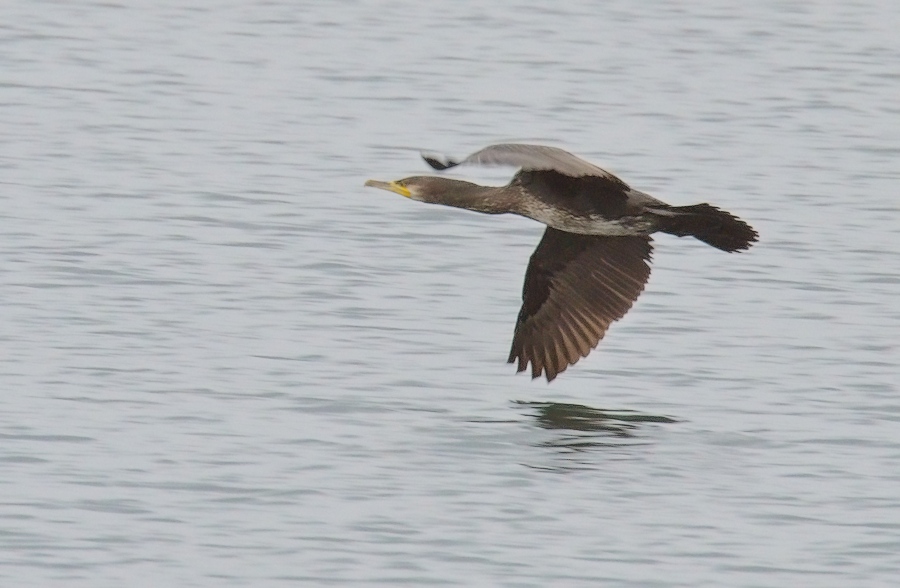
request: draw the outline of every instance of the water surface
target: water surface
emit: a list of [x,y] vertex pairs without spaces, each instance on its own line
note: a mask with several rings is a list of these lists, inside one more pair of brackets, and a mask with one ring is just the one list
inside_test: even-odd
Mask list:
[[[897,194],[900,147],[900,9],[880,2],[792,4],[575,2],[551,8],[538,3],[246,3],[123,5],[19,2],[3,7],[0,163],[0,287],[0,579],[9,586],[349,586],[891,586],[900,575],[900,400],[898,396],[900,235]],[[503,139],[537,141],[564,147],[612,169],[636,187],[674,204],[710,201],[747,219],[760,231],[761,242],[747,254],[727,255],[697,242],[660,235],[648,290],[593,354],[549,385],[518,375],[505,363],[526,263],[543,229],[531,221],[431,207],[361,187],[366,178],[393,179],[427,171],[414,149],[431,148],[458,156]],[[462,176],[501,184],[511,170],[466,170]]]

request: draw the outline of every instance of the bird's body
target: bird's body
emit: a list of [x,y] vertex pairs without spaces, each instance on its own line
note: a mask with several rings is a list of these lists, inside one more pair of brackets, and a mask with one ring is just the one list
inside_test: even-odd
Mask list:
[[524,371],[530,362],[534,379],[544,373],[549,382],[596,346],[612,322],[624,316],[643,289],[648,277],[652,233],[660,231],[679,236],[692,236],[729,253],[748,248],[757,238],[756,232],[743,221],[708,204],[672,206],[632,188],[612,174],[561,149],[534,145],[504,144],[487,147],[458,162],[423,156],[427,163],[439,171],[462,164],[513,165],[520,168],[508,185],[488,187],[453,179],[431,176],[416,176],[393,182],[368,181],[365,185],[393,191],[416,200],[492,214],[510,213],[528,217],[548,226],[527,268],[522,301],[509,361],[518,361],[518,371]]
[[615,236],[646,235],[653,231],[653,222],[643,215],[645,199],[650,197],[627,187],[595,176],[573,178],[550,171],[519,171],[509,186],[519,193],[517,213],[564,232],[592,235]]

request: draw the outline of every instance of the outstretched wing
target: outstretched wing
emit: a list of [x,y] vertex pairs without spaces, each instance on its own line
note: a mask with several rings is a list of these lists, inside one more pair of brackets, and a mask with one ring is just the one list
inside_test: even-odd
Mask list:
[[562,149],[546,146],[523,144],[498,144],[481,149],[459,162],[445,157],[443,161],[434,156],[422,154],[423,159],[434,169],[442,170],[459,165],[505,165],[516,166],[526,171],[555,171],[571,177],[598,176],[613,180],[628,188],[621,180],[609,172]]
[[611,324],[625,315],[644,288],[650,274],[651,240],[649,236],[607,237],[567,233],[548,227],[530,260],[526,273],[523,291],[523,304],[518,317],[509,358],[510,363],[518,361],[518,372],[523,372],[531,362],[532,378],[538,378],[545,372],[548,382],[590,352],[600,341]]

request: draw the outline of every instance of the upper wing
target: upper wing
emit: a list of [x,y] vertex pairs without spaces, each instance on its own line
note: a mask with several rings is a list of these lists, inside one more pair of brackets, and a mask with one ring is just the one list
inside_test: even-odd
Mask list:
[[623,317],[643,290],[650,274],[651,240],[649,236],[606,237],[567,233],[548,227],[527,268],[523,292],[523,304],[518,317],[509,359],[510,364],[518,360],[518,372],[524,371],[531,362],[533,379],[545,372],[548,381],[552,381],[557,375],[589,353],[600,341],[611,323]]
[[488,165],[507,165],[516,166],[528,171],[551,170],[573,177],[592,176],[600,176],[622,183],[617,177],[603,169],[559,148],[546,146],[523,144],[497,144],[485,148],[472,154],[461,161],[455,161],[448,158],[442,161],[435,157],[423,155],[423,159],[433,168],[441,170],[463,164]]

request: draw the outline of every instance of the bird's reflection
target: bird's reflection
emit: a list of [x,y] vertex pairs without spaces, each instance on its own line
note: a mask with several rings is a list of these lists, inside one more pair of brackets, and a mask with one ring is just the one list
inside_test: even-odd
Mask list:
[[636,435],[640,426],[646,423],[675,423],[677,420],[664,416],[647,414],[626,410],[604,410],[583,405],[549,402],[514,401],[517,406],[526,409],[535,420],[538,426],[545,429],[572,432],[539,444],[543,446],[578,451],[583,451],[603,447],[616,447],[637,442]]

